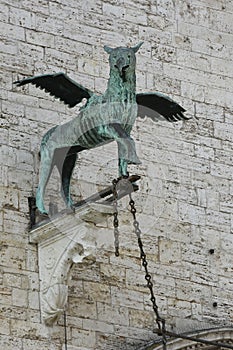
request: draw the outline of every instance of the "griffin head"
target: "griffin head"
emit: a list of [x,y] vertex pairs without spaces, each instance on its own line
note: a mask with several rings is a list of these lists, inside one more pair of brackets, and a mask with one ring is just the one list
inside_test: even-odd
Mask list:
[[136,62],[136,58],[135,54],[139,49],[143,43],[144,42],[142,42],[137,45],[133,47],[125,47],[111,48],[107,46],[104,46],[104,50],[109,54],[110,69],[113,71],[118,72],[121,78],[122,78],[124,82],[126,78],[126,72],[129,71],[134,71],[135,69]]

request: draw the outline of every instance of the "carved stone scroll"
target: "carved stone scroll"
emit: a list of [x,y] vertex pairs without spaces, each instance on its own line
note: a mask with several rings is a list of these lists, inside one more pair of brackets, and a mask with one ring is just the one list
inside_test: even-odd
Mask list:
[[96,251],[96,224],[104,220],[108,215],[112,215],[113,211],[113,206],[93,203],[77,210],[73,213],[58,216],[30,231],[30,243],[38,243],[39,278],[40,276],[40,294],[41,316],[46,325],[52,326],[63,312],[67,302],[68,292],[69,271],[74,263],[88,264],[95,261]]

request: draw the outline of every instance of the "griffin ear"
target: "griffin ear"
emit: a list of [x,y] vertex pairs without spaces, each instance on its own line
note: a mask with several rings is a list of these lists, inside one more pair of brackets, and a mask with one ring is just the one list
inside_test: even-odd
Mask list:
[[104,47],[105,53],[106,51],[109,55],[113,50],[113,49],[105,45]]
[[143,43],[144,42],[140,42],[140,43],[133,47],[132,46],[132,50],[136,53],[142,45]]

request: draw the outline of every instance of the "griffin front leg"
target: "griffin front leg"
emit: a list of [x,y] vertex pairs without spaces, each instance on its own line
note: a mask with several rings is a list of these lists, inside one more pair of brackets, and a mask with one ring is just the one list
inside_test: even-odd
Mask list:
[[118,163],[118,167],[119,175],[120,177],[124,176],[122,177],[128,176],[127,165],[128,167],[128,162],[124,159],[119,158]]

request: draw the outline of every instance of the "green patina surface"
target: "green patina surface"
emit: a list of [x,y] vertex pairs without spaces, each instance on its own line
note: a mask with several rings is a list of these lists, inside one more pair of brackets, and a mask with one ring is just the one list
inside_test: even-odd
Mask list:
[[37,207],[41,213],[47,213],[44,204],[45,189],[54,165],[56,165],[61,175],[61,192],[68,207],[72,208],[73,204],[70,193],[70,181],[77,158],[77,154],[83,150],[94,148],[109,142],[116,141],[118,146],[118,164],[120,176],[127,176],[127,164],[141,164],[136,152],[135,144],[130,134],[137,116],[144,118],[146,114],[155,121],[159,114],[171,122],[187,119],[183,114],[184,109],[168,97],[159,93],[146,93],[136,94],[136,53],[143,43],[140,43],[134,47],[122,47],[112,48],[105,46],[104,49],[109,55],[110,73],[107,88],[103,95],[97,95],[70,79],[63,73],[51,74],[28,78],[15,82],[19,86],[31,83],[60,99],[71,108],[86,98],[87,102],[81,109],[79,114],[67,123],[53,127],[44,136],[41,143],[41,150],[40,178],[36,198]]

